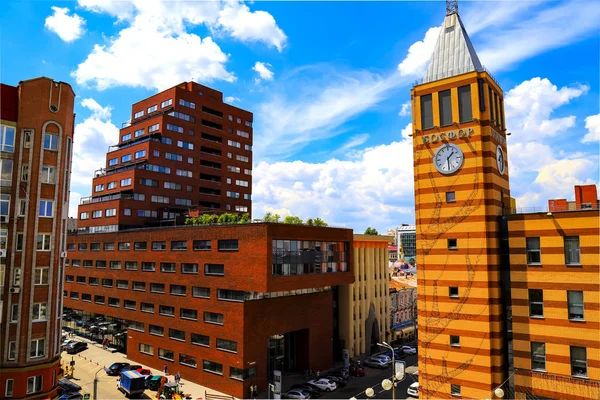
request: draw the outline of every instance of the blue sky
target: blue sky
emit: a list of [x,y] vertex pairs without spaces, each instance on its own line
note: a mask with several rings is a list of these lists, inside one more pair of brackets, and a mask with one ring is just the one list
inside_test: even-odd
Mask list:
[[[423,76],[445,14],[444,2],[213,2],[80,0],[76,1],[15,1],[7,3],[0,18],[2,40],[1,81],[8,84],[42,75],[71,83],[78,95],[71,211],[73,217],[80,197],[90,196],[92,171],[103,166],[106,148],[118,141],[118,129],[129,117],[132,103],[190,78],[221,91],[230,103],[254,112],[253,214],[260,217],[267,211],[324,219],[334,225],[346,226],[361,231],[372,225],[380,231],[414,221],[410,110],[407,104],[412,83]],[[507,128],[511,133],[508,151],[512,193],[520,207],[544,207],[548,198],[573,198],[573,184],[598,183],[600,126],[599,95],[600,6],[591,1],[459,2],[459,11],[479,57],[505,90]]]

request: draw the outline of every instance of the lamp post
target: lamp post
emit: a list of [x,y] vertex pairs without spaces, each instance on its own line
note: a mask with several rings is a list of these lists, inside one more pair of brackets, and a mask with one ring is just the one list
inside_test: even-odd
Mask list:
[[104,370],[104,368],[102,368],[97,371],[96,371],[93,383],[93,400],[97,400],[98,399],[97,394],[97,389],[98,379],[97,375],[99,372]]
[[[392,399],[395,400],[395,370],[394,371],[394,375],[393,373],[391,382],[387,379],[382,382],[382,385],[385,390],[392,390]],[[385,342],[381,343],[377,343],[378,346],[386,348],[390,350],[392,355],[392,368],[395,369],[395,356],[394,350],[392,346]],[[390,384],[387,383],[390,382]]]

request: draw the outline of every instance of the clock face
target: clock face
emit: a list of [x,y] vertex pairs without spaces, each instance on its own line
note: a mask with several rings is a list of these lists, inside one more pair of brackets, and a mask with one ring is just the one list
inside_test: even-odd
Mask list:
[[436,150],[433,160],[436,168],[441,174],[450,174],[456,172],[462,166],[464,159],[463,153],[461,149],[457,146],[453,144],[444,144]]
[[498,170],[500,174],[500,175],[504,175],[505,170],[506,166],[505,156],[503,151],[500,145],[497,146],[496,155],[496,159]]

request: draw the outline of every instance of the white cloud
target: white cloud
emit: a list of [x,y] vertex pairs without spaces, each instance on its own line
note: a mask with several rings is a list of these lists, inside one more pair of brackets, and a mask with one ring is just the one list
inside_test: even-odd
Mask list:
[[86,98],[82,100],[81,105],[86,108],[92,111],[92,117],[102,120],[110,119],[111,115],[112,107],[110,106],[103,107],[95,100],[91,98]]
[[371,147],[358,152],[356,159],[343,161],[335,159],[331,159],[323,163],[307,163],[299,161],[290,162],[260,163],[254,168],[253,205],[253,213],[256,218],[261,217],[265,212],[277,210],[282,216],[291,214],[299,216],[304,219],[320,217],[333,225],[343,225],[363,231],[367,226],[375,226],[382,229],[390,225],[391,220],[397,225],[403,222],[414,222],[412,141],[400,140],[386,145]]
[[259,41],[275,47],[280,53],[288,40],[285,34],[277,25],[275,20],[272,15],[264,11],[259,11],[251,12],[248,6],[235,2],[228,2],[226,6],[219,13],[218,23],[222,30],[226,31],[230,36],[242,41]]
[[584,143],[588,143],[600,141],[600,113],[595,115],[591,115],[585,118],[585,126],[588,131],[580,142]]
[[[100,0],[78,0],[81,6],[94,12],[109,14],[127,26],[104,44],[97,44],[85,60],[71,73],[78,84],[95,86],[99,91],[116,86],[142,87],[159,90],[172,86],[183,81],[194,80],[205,83],[215,80],[234,81],[236,76],[225,67],[229,57],[210,36],[203,38],[187,31],[202,24],[214,33],[228,35],[241,41],[262,41],[281,50],[285,43],[285,36],[271,15],[262,11],[251,12],[247,6],[239,2],[146,1],[139,0],[115,2]],[[157,49],[161,49],[160,57],[152,56]]]
[[432,27],[427,31],[423,40],[415,42],[409,47],[407,55],[402,62],[397,66],[402,76],[417,76],[422,77],[425,73],[429,61],[431,57],[440,32],[441,27]]
[[404,103],[403,103],[400,111],[398,115],[403,117],[406,116],[410,116],[411,114],[411,103],[412,102],[408,101]]
[[370,135],[368,134],[360,134],[352,136],[338,151],[341,153],[344,153],[354,148],[362,145],[363,144],[369,139]]
[[71,42],[81,37],[85,31],[84,26],[86,21],[83,18],[76,14],[68,15],[70,9],[66,8],[56,7],[51,7],[54,13],[46,18],[45,23],[45,27],[59,36],[64,42]]
[[588,92],[589,87],[580,85],[573,87],[563,87],[559,89],[546,78],[542,79],[537,77],[521,83],[508,91],[505,97],[505,110],[507,125],[512,134],[510,142],[521,142],[553,136],[574,126],[575,122],[575,116],[571,115],[564,117],[550,118],[556,108],[569,103],[573,99],[580,97]]
[[240,100],[239,98],[232,96],[228,96],[224,98],[225,102],[230,103],[239,102]]
[[265,81],[273,80],[274,73],[270,70],[271,66],[269,63],[257,62],[256,62],[254,66],[253,65],[252,70],[256,72],[259,76],[258,78],[255,78],[255,82],[258,83],[262,80],[267,80]]
[[69,217],[78,218],[78,207],[81,197],[82,197],[80,193],[71,190],[70,194],[68,215]]

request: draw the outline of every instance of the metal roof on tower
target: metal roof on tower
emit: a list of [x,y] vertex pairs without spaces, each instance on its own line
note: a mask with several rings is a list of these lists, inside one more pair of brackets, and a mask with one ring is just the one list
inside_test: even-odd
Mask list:
[[461,20],[458,14],[458,7],[454,10],[450,10],[446,16],[425,75],[422,83],[426,83],[474,71],[483,71],[484,69],[477,55]]

